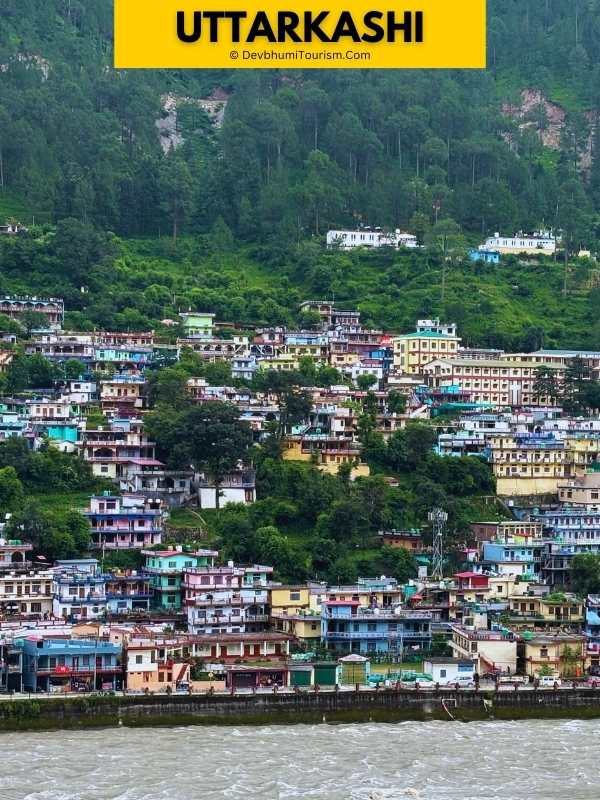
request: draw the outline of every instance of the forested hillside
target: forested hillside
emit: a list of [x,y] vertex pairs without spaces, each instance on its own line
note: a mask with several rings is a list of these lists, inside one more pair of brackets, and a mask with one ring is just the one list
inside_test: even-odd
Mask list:
[[[450,217],[471,234],[544,224],[562,227],[571,246],[596,246],[600,235],[600,159],[593,145],[600,106],[600,3],[596,0],[489,0],[489,69],[485,71],[139,71],[119,72],[111,69],[112,3],[108,0],[3,0],[0,30],[0,214],[53,222],[70,216],[124,236],[153,236],[173,232],[206,233],[221,216],[238,240],[295,242],[334,225],[358,222],[412,228],[423,234],[435,220]],[[198,99],[220,97],[219,114]]]

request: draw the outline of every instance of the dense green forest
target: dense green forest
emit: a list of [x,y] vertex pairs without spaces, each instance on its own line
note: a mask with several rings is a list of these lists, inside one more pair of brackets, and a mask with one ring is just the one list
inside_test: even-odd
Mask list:
[[[74,217],[125,236],[154,236],[174,229],[206,233],[221,216],[237,238],[249,241],[296,241],[334,225],[361,222],[423,230],[437,218],[454,218],[464,230],[477,233],[547,225],[562,227],[570,244],[596,246],[600,232],[600,161],[592,146],[600,105],[600,5],[597,0],[490,0],[488,71],[257,70],[253,71],[115,71],[112,67],[112,3],[108,0],[3,0],[0,33],[0,210],[22,212],[27,222],[33,213],[42,222]],[[179,107],[177,129],[182,145],[164,155],[155,121],[164,117],[161,98],[167,93],[190,99]],[[209,96],[218,86],[229,98],[222,128],[216,129],[194,100]],[[522,89],[539,90],[541,99],[519,114],[503,114],[504,102],[519,106]],[[545,101],[555,102],[564,117],[557,122]],[[545,133],[556,136],[547,148]]]

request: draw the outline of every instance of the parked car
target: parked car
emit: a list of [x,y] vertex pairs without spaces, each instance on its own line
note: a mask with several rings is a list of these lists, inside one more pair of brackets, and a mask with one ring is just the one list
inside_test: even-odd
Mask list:
[[553,688],[556,686],[560,687],[563,683],[559,677],[549,676],[543,676],[539,678],[539,688]]
[[498,679],[499,684],[504,685],[508,684],[510,685],[523,684],[528,682],[528,677],[520,675],[501,675]]
[[475,688],[475,682],[471,677],[463,676],[455,679],[442,682],[440,682],[440,686],[448,687],[471,688]]

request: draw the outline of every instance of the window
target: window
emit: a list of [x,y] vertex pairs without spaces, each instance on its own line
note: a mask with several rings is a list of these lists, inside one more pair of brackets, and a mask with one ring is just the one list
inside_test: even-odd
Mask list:
[[143,655],[136,655],[135,659],[135,663],[138,664],[142,664],[143,662]]
[[295,592],[290,592],[290,601],[299,601],[300,599],[300,592],[294,591]]
[[441,678],[445,678],[447,675],[447,670],[445,669],[440,669],[440,676]]

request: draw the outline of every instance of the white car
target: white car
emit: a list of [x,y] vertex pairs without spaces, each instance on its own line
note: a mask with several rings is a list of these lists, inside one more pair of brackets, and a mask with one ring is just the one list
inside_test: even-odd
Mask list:
[[562,684],[560,677],[547,676],[539,677],[539,688],[554,688],[556,684],[559,688]]

